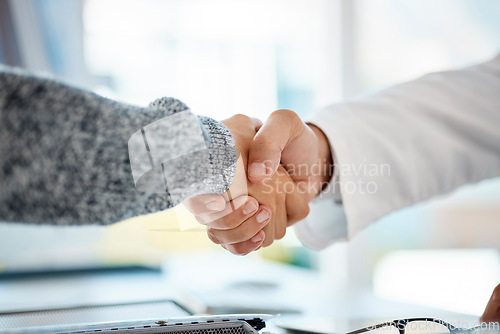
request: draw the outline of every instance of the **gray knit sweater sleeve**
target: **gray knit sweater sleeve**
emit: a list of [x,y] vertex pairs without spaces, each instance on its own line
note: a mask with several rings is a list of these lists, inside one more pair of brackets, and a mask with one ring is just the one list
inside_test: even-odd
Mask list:
[[[0,221],[15,222],[61,224],[109,224],[131,217],[171,208],[187,198],[201,193],[222,193],[228,189],[235,173],[236,153],[233,140],[229,132],[221,123],[206,117],[194,117],[182,102],[171,98],[163,98],[154,102],[147,108],[140,108],[110,100],[89,92],[48,79],[33,76],[14,69],[0,67]],[[129,151],[131,138],[134,133],[149,134],[143,130],[159,120],[163,126],[154,135],[154,141],[179,152],[162,161],[150,159],[145,163],[150,170],[160,173],[156,179],[150,171],[144,175],[133,175],[130,162],[133,157]],[[200,138],[193,138],[192,129],[197,128],[206,149],[189,151],[184,149]],[[152,158],[152,143],[143,142],[145,152]]]

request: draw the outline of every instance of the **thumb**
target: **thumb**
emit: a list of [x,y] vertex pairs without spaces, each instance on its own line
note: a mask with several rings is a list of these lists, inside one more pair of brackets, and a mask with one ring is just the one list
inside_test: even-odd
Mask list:
[[248,161],[248,178],[252,183],[261,184],[275,173],[280,163],[282,152],[288,143],[293,139],[297,121],[301,122],[299,116],[292,111],[283,109],[275,111],[270,115],[265,124],[261,126],[251,143],[250,142]]

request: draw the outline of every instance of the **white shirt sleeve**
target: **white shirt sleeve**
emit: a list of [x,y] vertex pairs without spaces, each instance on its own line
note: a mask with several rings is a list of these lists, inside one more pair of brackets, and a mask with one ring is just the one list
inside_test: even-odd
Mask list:
[[[311,215],[305,220],[295,225],[298,238],[307,246],[316,249],[325,247],[338,240],[349,238],[367,225],[389,213],[399,209],[450,191],[464,184],[477,182],[483,179],[500,176],[500,55],[491,61],[465,69],[431,74],[410,82],[394,86],[368,98],[329,106],[311,117],[308,122],[318,126],[326,134],[333,152],[336,173],[326,193],[337,193],[335,186],[340,189],[340,199],[325,198],[324,202],[317,198],[311,206]],[[326,198],[332,195],[320,194]]]

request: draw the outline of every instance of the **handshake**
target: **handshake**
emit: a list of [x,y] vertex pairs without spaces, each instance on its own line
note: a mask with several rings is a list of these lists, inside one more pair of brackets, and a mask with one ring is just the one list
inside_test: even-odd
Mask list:
[[286,232],[286,228],[305,218],[309,212],[309,202],[317,196],[325,185],[329,182],[333,172],[333,162],[327,138],[319,128],[304,123],[297,114],[289,110],[278,110],[273,112],[264,124],[258,120],[242,115],[236,115],[222,122],[230,131],[240,154],[235,177],[229,190],[222,195],[214,194],[199,195],[186,200],[183,204],[196,217],[197,221],[207,227],[207,232],[209,239],[234,254],[244,255],[272,244],[274,240],[283,238]]

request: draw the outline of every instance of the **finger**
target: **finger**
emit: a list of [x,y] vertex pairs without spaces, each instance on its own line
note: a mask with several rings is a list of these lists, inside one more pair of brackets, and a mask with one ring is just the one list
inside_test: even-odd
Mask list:
[[254,251],[259,249],[262,245],[263,241],[265,238],[265,232],[261,230],[249,240],[239,243],[234,244],[222,245],[221,246],[232,253],[236,255],[246,255]]
[[226,202],[223,196],[218,194],[203,194],[190,198],[186,200],[182,203],[186,208],[190,212],[195,215],[217,212],[224,210],[226,206]]
[[309,207],[306,198],[287,173],[283,166],[280,166],[272,180],[272,181],[277,183],[273,188],[275,189],[274,195],[275,201],[275,206],[272,219],[269,224],[268,223],[264,229],[266,235],[266,239],[262,246],[266,247],[272,244],[276,240],[282,239],[285,236],[287,227],[300,220],[306,217],[309,211]]
[[276,193],[276,206],[274,209],[271,220],[266,226],[264,230],[266,237],[263,243],[262,242],[262,247],[267,247],[271,245],[275,240],[280,239],[284,237],[286,231],[287,221],[287,217],[286,213],[285,206],[284,194]]
[[222,120],[222,123],[230,127],[233,125],[237,127],[241,126],[241,124],[249,124],[254,128],[257,130],[263,123],[259,119],[247,116],[248,115],[240,114],[236,114],[226,119]]
[[226,229],[224,230],[211,228],[210,225],[207,229],[207,232],[211,240],[216,243],[229,245],[230,244],[240,243],[252,239],[269,221],[271,215],[267,207],[262,206],[257,213],[246,220],[237,227],[232,229]]
[[294,130],[298,126],[294,123],[301,122],[300,118],[293,112],[289,110],[277,110],[271,114],[266,123],[261,126],[250,144],[248,163],[248,177],[251,182],[261,184],[275,173],[279,165],[281,159],[281,155],[288,142],[294,138]]
[[258,201],[252,197],[244,195],[236,198],[228,203],[223,211],[210,214],[202,214],[196,216],[197,221],[214,229],[232,229],[238,226],[256,212],[259,206]]
[[482,322],[490,323],[493,322],[499,322],[500,320],[500,283],[494,290],[490,299],[480,320]]
[[257,132],[263,124],[262,121],[256,118],[251,118],[251,123],[253,127],[254,127]]
[[223,195],[227,203],[234,198],[244,195],[248,195],[248,181],[246,172],[247,166],[245,161],[244,163],[243,156],[237,151],[238,157],[236,164],[236,168],[234,176],[230,187]]
[[283,167],[279,167],[278,173],[284,174],[284,180],[281,191],[285,192],[285,198],[284,202],[286,217],[287,224],[285,226],[289,226],[307,217],[309,213],[309,205],[307,199],[306,193],[307,189],[301,187],[294,182],[287,174]]

